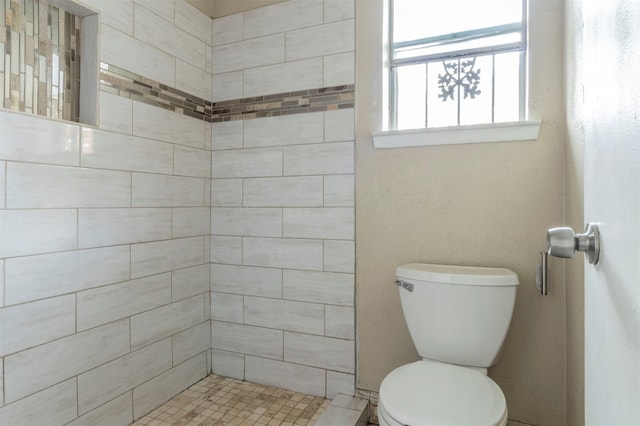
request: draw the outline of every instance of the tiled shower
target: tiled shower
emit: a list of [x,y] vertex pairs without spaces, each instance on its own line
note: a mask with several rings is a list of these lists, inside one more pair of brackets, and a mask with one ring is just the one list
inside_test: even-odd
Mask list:
[[[11,101],[0,114],[0,417],[2,424],[128,424],[211,372],[326,397],[355,392],[354,243],[354,17],[353,0],[294,0],[212,21],[182,0],[85,0],[74,2],[100,14],[98,126],[60,121],[12,111]],[[19,32],[8,24],[6,11],[30,1],[0,0],[6,14],[0,32],[29,45],[28,28]],[[2,40],[2,80],[12,86],[9,65],[15,51]],[[68,2],[49,2],[64,7]]]

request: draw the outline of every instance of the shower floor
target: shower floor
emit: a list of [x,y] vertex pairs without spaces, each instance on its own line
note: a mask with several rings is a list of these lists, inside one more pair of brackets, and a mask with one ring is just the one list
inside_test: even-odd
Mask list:
[[170,425],[193,426],[241,425],[265,425],[276,426],[313,425],[331,401],[324,398],[214,375],[208,376],[138,420],[133,425],[148,425],[153,426]]

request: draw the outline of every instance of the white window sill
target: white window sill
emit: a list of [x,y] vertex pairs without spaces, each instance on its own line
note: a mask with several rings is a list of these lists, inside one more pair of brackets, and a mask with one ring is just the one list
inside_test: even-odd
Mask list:
[[404,130],[395,130],[376,132],[372,133],[373,144],[376,149],[446,145],[516,141],[529,141],[537,139],[541,123],[541,119],[524,121],[447,127]]

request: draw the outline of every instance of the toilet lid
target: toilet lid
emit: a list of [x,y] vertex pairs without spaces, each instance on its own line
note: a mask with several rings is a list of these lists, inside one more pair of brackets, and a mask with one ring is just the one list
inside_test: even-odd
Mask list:
[[403,425],[417,426],[434,425],[460,426],[477,425],[498,425],[506,411],[506,402],[501,389],[489,377],[473,369],[423,360],[397,368],[384,379],[380,389],[380,401],[390,416]]

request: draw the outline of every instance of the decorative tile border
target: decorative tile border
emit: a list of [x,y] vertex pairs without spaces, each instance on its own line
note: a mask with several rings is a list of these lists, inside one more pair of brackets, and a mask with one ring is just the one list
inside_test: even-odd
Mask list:
[[216,102],[212,102],[195,96],[106,63],[100,63],[100,78],[101,90],[185,115],[211,122],[233,121],[265,117],[349,108],[354,108],[354,85],[345,85],[307,90]]

